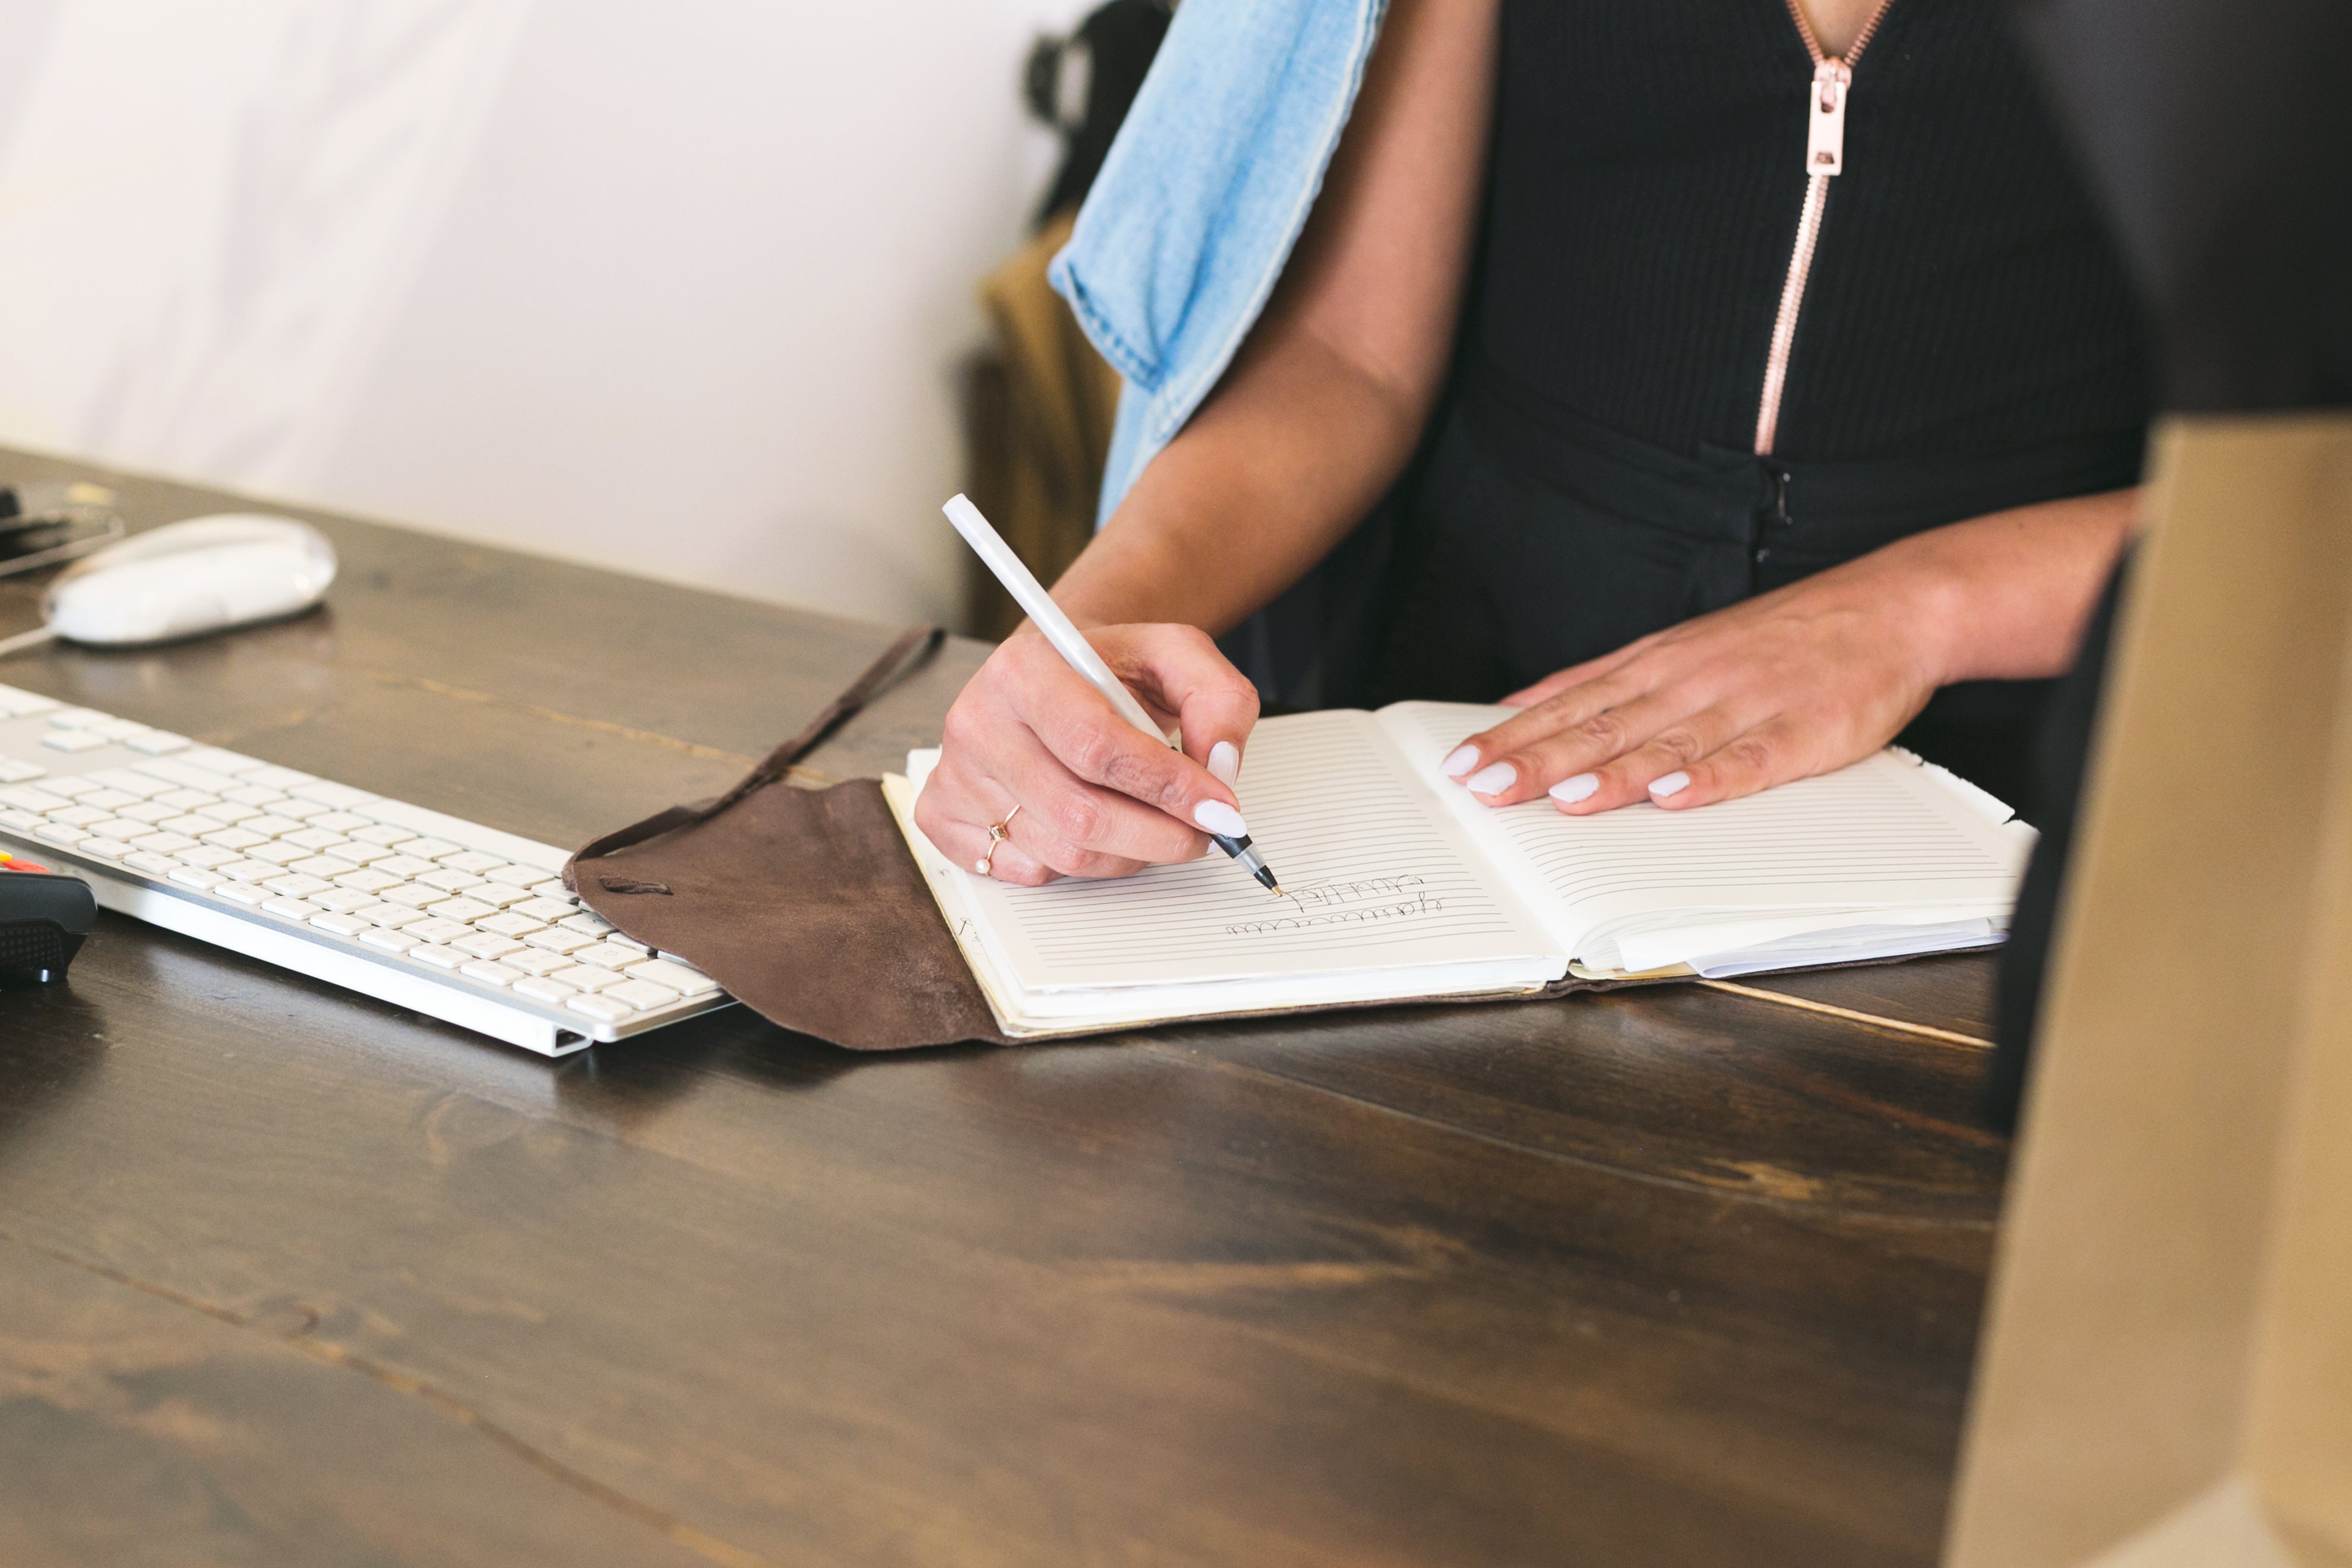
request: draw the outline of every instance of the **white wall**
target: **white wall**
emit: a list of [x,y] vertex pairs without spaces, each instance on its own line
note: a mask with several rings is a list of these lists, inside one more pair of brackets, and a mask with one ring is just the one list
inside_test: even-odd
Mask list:
[[330,506],[782,601],[890,620],[954,613],[961,562],[936,508],[961,476],[950,367],[980,334],[971,284],[1017,241],[1052,149],[1020,116],[1016,71],[1033,32],[1083,14],[1083,0],[0,0],[0,440]]

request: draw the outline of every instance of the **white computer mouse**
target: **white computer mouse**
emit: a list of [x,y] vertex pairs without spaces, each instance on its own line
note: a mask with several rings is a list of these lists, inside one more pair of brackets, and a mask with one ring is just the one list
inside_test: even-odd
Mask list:
[[289,616],[316,605],[334,579],[338,563],[332,546],[317,529],[294,520],[260,514],[222,514],[194,519],[146,531],[83,558],[62,574],[48,588],[44,602],[50,626],[58,636],[86,644],[125,645],[168,641]]

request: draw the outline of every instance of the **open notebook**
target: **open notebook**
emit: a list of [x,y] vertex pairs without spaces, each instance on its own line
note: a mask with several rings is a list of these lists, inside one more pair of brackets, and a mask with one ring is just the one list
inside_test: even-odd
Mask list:
[[912,752],[908,776],[885,779],[885,793],[959,945],[1008,1037],[1050,1034],[1188,1018],[1385,1001],[1539,993],[1601,981],[1679,975],[1718,976],[1979,947],[2000,941],[2033,833],[1983,791],[1892,748],[1841,771],[1731,802],[1671,814],[1644,803],[1589,817],[1568,817],[1545,800],[1491,809],[1438,773],[1438,762],[1465,737],[1499,721],[1506,709],[1404,702],[1374,712],[1325,711],[1266,720],[1254,731],[1235,791],[1285,892],[1272,897],[1221,854],[1113,881],[1065,880],[1028,889],[982,879],[940,854],[913,825],[913,802],[938,753]]

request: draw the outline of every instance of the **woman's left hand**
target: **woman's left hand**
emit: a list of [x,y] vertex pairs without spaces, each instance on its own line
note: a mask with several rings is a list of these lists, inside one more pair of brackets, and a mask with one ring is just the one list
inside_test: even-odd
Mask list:
[[1588,815],[1645,798],[1672,810],[1702,805],[1843,766],[1883,747],[1944,683],[1967,679],[2021,679],[2060,673],[2130,523],[2132,491],[2039,505],[1937,529],[1777,590],[1646,637],[1613,653],[1561,671],[1504,700],[1525,711],[1466,741],[1442,766],[1479,797],[1497,806],[1549,795],[1564,811]]
[[1672,809],[1707,804],[1844,765],[1882,747],[1918,711],[1941,681],[1943,663],[1915,593],[1888,593],[1889,584],[1838,581],[1832,571],[1651,635],[1612,654],[1564,670],[1504,700],[1525,711],[1471,739],[1446,759],[1443,769],[1491,805],[1508,805],[1549,794],[1564,809],[1579,814],[1606,810],[1645,797]]

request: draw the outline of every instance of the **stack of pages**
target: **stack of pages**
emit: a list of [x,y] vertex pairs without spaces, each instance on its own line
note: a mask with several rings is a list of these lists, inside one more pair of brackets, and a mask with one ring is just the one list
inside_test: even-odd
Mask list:
[[1673,813],[1644,803],[1585,817],[1567,816],[1545,799],[1493,809],[1438,773],[1438,763],[1464,739],[1501,721],[1507,709],[1412,702],[1372,711],[1324,711],[1263,721],[1251,736],[1236,794],[1284,891],[1272,897],[1222,854],[1118,879],[1017,887],[979,877],[938,852],[913,825],[913,803],[938,753],[919,751],[884,789],[959,945],[1008,1036],[1052,1035],[1182,1019],[1390,1001],[1555,993],[1613,980],[1742,974],[1985,946],[2000,941],[2033,833],[1996,799],[1893,748],[1842,770],[1742,799]]

